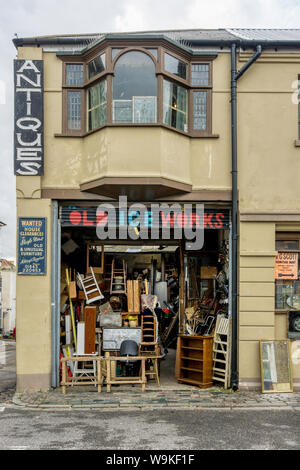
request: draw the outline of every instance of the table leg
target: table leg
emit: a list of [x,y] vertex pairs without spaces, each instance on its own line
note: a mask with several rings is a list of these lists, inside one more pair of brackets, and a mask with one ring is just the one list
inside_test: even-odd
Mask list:
[[145,366],[145,358],[142,358],[142,392],[145,392],[146,383]]
[[62,393],[65,394],[66,394],[66,385],[65,385],[67,378],[67,372],[66,374],[67,370],[66,363],[65,361],[62,361],[62,384],[63,382],[62,389]]
[[101,361],[101,357],[99,360],[98,358],[96,362],[97,366],[97,374],[98,388],[98,392],[101,392],[101,379],[102,373],[100,372],[102,372],[101,368],[102,370]]
[[107,375],[106,379],[107,385],[107,392],[110,392],[111,390],[111,383],[110,385],[111,377],[111,364],[109,359],[106,359],[107,367]]

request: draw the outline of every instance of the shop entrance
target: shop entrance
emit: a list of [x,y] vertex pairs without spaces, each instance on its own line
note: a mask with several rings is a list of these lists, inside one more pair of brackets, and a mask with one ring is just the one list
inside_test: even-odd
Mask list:
[[[62,225],[61,240],[60,358],[96,354],[103,357],[104,383],[107,371],[105,358],[109,356],[110,372],[113,390],[119,380],[130,383],[131,377],[139,375],[140,362],[118,360],[122,355],[146,356],[146,388],[184,388],[195,385],[204,388],[217,384],[228,387],[229,358],[220,353],[213,353],[216,327],[221,319],[228,319],[229,265],[229,228],[219,230],[205,229],[203,249],[196,251],[185,251],[184,244],[179,240],[102,240],[98,240],[94,227]],[[95,371],[92,359],[89,365],[67,361],[70,381],[79,377],[93,376]],[[217,371],[213,372],[213,358],[215,369],[221,369],[221,380],[215,380]],[[218,337],[221,342],[229,344],[225,335]],[[223,374],[226,380],[223,384]],[[158,359],[153,361],[151,356]]]

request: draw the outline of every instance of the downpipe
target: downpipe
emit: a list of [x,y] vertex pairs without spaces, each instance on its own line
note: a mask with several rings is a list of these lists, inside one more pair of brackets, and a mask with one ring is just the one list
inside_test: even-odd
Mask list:
[[255,53],[239,71],[236,70],[236,43],[231,45],[231,113],[232,135],[232,232],[231,236],[232,250],[231,294],[232,302],[232,340],[231,363],[231,387],[235,392],[239,387],[238,362],[238,294],[238,241],[239,237],[238,224],[238,185],[237,138],[237,81],[245,72],[258,58],[262,54],[262,49],[261,45],[257,45]]

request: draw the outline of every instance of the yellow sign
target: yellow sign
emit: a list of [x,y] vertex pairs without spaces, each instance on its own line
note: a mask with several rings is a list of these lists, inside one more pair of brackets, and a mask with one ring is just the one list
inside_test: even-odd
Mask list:
[[298,253],[286,252],[279,252],[275,259],[275,279],[280,280],[293,280],[298,279]]

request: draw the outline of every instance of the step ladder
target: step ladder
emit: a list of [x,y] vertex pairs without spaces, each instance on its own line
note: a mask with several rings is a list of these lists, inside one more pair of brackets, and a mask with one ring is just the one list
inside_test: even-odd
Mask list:
[[226,389],[230,388],[230,373],[231,351],[231,319],[219,314],[217,317],[216,326],[213,344],[213,380],[217,382],[221,382],[224,386],[225,390]]
[[[122,268],[116,268],[115,262],[115,258],[113,258],[111,269],[111,279],[110,290],[110,294],[126,294],[126,265],[125,260],[122,260]],[[116,278],[120,278],[119,282],[115,282]],[[116,286],[121,286],[121,289],[117,289]]]
[[93,302],[103,299],[104,297],[100,290],[99,286],[96,280],[94,272],[92,267],[90,267],[91,273],[91,275],[89,275],[85,278],[84,278],[78,273],[77,275],[78,279],[81,284],[85,297],[87,306]]

